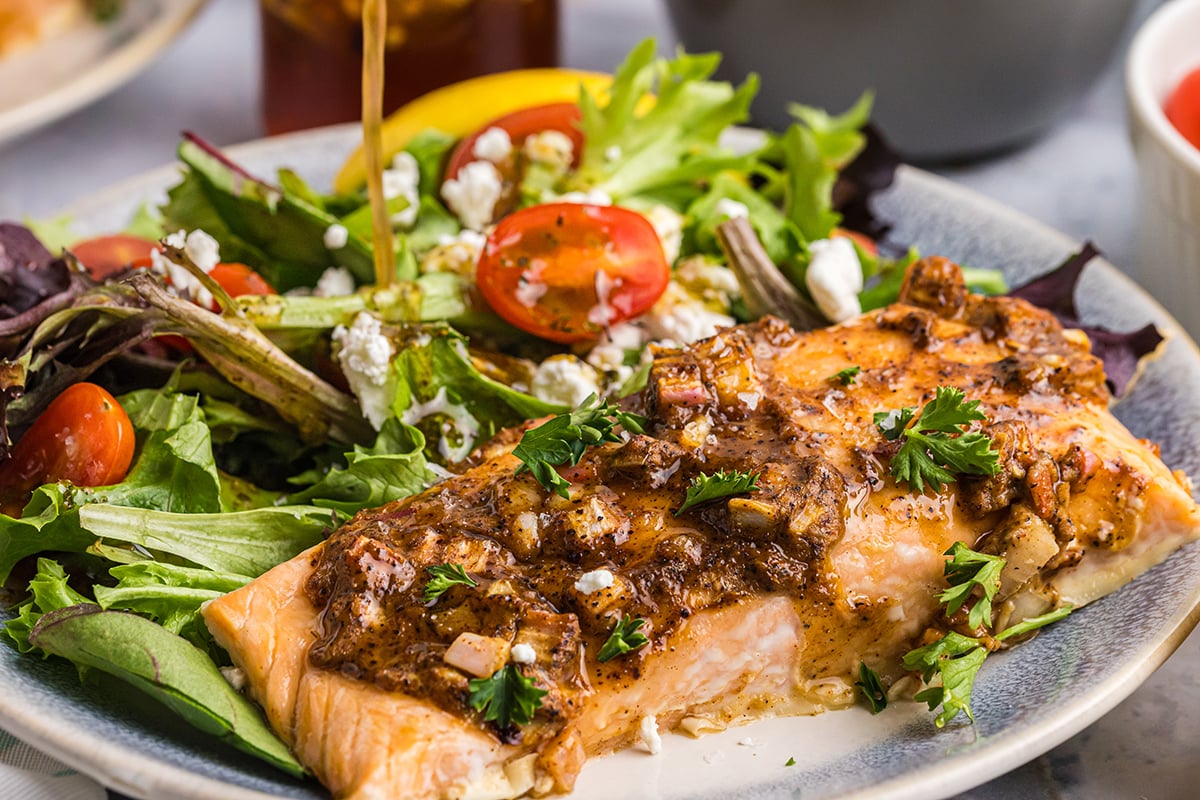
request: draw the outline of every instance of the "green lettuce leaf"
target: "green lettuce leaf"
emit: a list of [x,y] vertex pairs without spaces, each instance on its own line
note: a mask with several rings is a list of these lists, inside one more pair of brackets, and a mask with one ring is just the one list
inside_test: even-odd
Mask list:
[[320,480],[308,488],[289,497],[288,503],[307,504],[333,509],[348,517],[364,509],[376,507],[420,492],[438,478],[428,469],[424,455],[425,439],[420,431],[393,418],[386,419],[374,444],[370,448],[358,446],[346,454],[346,466],[332,469]]
[[29,653],[37,648],[29,642],[29,634],[38,620],[47,612],[91,601],[68,585],[66,572],[57,561],[40,557],[37,562],[37,571],[27,587],[32,597],[19,606],[16,615],[0,629],[0,638],[7,638],[21,653]]
[[[150,618],[168,630],[198,643],[208,638],[199,614],[202,603],[221,596],[250,582],[251,578],[243,575],[182,566],[148,560],[113,567],[109,574],[118,581],[114,588],[97,584],[94,588],[96,602],[106,610],[127,610]],[[62,603],[60,607],[74,603]],[[75,603],[86,601],[80,598]]]
[[[599,190],[618,200],[634,195],[702,181],[725,169],[747,169],[753,162],[753,156],[738,156],[717,145],[718,137],[727,127],[745,121],[759,81],[752,75],[737,90],[730,83],[709,81],[719,62],[720,54],[682,55],[670,60],[655,59],[655,41],[646,40],[633,50],[615,74],[608,101],[603,107],[588,91],[581,92],[580,105],[585,143],[579,167],[568,183],[569,190]],[[649,91],[657,95],[652,107],[639,113],[639,104]],[[620,151],[619,158],[609,158],[611,153]]]

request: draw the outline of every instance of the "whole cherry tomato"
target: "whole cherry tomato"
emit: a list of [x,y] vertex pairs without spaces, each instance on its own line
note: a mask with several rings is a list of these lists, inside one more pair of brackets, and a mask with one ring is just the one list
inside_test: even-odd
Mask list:
[[93,238],[76,243],[68,248],[94,279],[101,280],[108,276],[145,259],[147,264],[151,251],[157,248],[157,243],[148,239],[126,235],[110,235]]
[[501,317],[522,330],[556,342],[571,343],[597,338],[607,326],[635,317],[649,309],[665,291],[671,274],[658,235],[649,221],[641,214],[621,207],[566,203],[554,203],[525,208],[503,218],[489,236],[477,267],[477,282],[482,296]]
[[133,457],[135,436],[129,417],[109,392],[97,385],[85,382],[72,385],[55,398],[14,446],[10,458],[0,465],[0,509],[13,516],[18,514],[34,489],[46,483],[68,481],[78,486],[102,486],[120,482],[126,476]]

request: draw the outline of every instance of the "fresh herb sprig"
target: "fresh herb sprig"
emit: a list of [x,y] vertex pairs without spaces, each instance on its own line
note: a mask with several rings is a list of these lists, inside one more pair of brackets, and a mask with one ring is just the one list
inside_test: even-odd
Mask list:
[[529,723],[542,703],[542,698],[549,693],[535,686],[532,678],[523,675],[515,664],[510,663],[498,670],[490,677],[470,680],[468,701],[474,710],[484,712],[483,721],[494,721],[501,728],[507,728],[510,724],[525,725]]
[[433,602],[454,585],[464,585],[470,587],[475,587],[479,584],[469,576],[462,565],[449,563],[426,567],[426,571],[433,577],[424,585],[423,598],[426,603]]
[[553,468],[557,465],[568,464],[577,465],[588,447],[603,443],[621,441],[614,428],[618,425],[633,433],[643,433],[648,420],[639,415],[624,411],[592,394],[573,411],[558,415],[539,426],[525,432],[513,453],[522,463],[516,472],[530,471],[543,487],[567,498],[570,483]]
[[864,662],[860,662],[859,675],[859,680],[855,682],[855,686],[859,689],[867,701],[873,714],[878,713],[886,708],[888,704],[887,694],[877,673],[869,667]]
[[612,632],[601,648],[597,657],[599,662],[603,663],[644,646],[648,643],[648,638],[637,630],[646,622],[641,618],[631,618],[627,615],[616,623]]
[[829,376],[828,380],[840,382],[844,386],[849,386],[853,384],[857,381],[857,377],[861,372],[861,366],[854,365],[838,371]]
[[[915,700],[927,703],[931,711],[942,707],[934,723],[940,728],[961,712],[974,721],[970,703],[975,679],[988,654],[987,648],[980,639],[951,631],[939,640],[911,651],[902,658],[905,669],[920,672],[924,681],[929,684],[936,676],[939,682],[915,695]],[[982,594],[978,595],[969,615],[969,623],[974,629],[991,627],[991,603],[999,586],[1001,572],[1005,564],[1005,559],[972,551],[963,542],[958,542],[945,553],[950,558],[945,567],[945,573],[952,587],[938,597],[946,606],[946,616],[956,613],[973,593],[974,587],[980,587]],[[994,639],[1001,641],[1030,632],[1062,619],[1071,613],[1073,606],[1068,604],[1047,613],[1024,620],[994,635]]]
[[686,493],[684,502],[675,513],[677,517],[692,507],[724,497],[756,491],[759,473],[719,470],[712,475],[702,473],[692,479]]
[[996,475],[999,471],[999,453],[993,449],[991,439],[980,431],[966,432],[970,422],[986,420],[986,416],[978,410],[979,400],[966,401],[963,391],[953,387],[939,386],[933,399],[926,403],[918,417],[914,408],[903,408],[874,414],[874,422],[881,434],[891,441],[903,438],[904,442],[891,460],[891,473],[897,482],[903,481],[918,492],[924,492],[927,483],[939,492],[943,485],[954,481],[957,474]]

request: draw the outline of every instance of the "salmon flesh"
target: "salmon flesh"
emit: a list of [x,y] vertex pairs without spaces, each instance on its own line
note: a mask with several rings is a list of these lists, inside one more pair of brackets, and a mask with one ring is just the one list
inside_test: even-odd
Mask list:
[[[807,714],[852,705],[860,661],[877,671],[887,685],[906,680],[900,657],[925,638],[966,623],[942,614],[944,553],[957,541],[1008,560],[995,606],[999,626],[1067,604],[1082,605],[1121,586],[1198,535],[1200,516],[1186,476],[1166,468],[1153,446],[1134,437],[1109,412],[1103,369],[1084,336],[1020,299],[970,295],[955,264],[928,258],[910,269],[899,303],[839,325],[802,334],[772,318],[729,329],[686,348],[656,351],[647,387],[625,405],[650,420],[644,432],[588,449],[577,466],[560,470],[571,482],[568,498],[544,489],[511,453],[521,431],[504,431],[452,476],[419,495],[359,514],[324,543],[205,607],[208,628],[246,675],[249,692],[302,762],[339,798],[500,798],[568,791],[585,760],[668,730],[697,734],[768,716]],[[882,436],[873,414],[927,403],[940,385],[958,388],[987,415],[978,426],[1000,455],[997,475],[968,475],[923,494],[893,480],[887,465],[898,444]],[[471,703],[470,681],[492,675],[513,660],[545,695],[527,725],[487,723]],[[757,473],[757,488],[676,513],[693,478],[721,470]],[[421,597],[430,566],[460,564],[477,586],[455,585],[431,603]],[[618,623],[638,619],[646,644],[602,663],[597,656]],[[848,385],[835,375],[853,365],[861,370]]]

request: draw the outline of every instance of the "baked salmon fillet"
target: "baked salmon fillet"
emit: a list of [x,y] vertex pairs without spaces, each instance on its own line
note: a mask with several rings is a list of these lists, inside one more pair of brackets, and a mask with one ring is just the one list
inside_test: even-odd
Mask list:
[[[1198,534],[1200,518],[1187,478],[1164,466],[1153,446],[1134,437],[1109,413],[1103,370],[1085,338],[1022,300],[969,294],[956,265],[929,258],[910,268],[899,303],[834,327],[799,334],[775,318],[733,328],[685,349],[656,351],[647,387],[625,405],[648,419],[643,432],[588,448],[577,466],[559,469],[571,483],[564,496],[544,488],[511,452],[522,431],[504,431],[452,476],[421,494],[359,515],[320,545],[205,607],[208,628],[246,675],[248,690],[298,757],[338,798],[500,798],[569,791],[585,759],[643,740],[653,751],[660,729],[696,734],[767,716],[806,714],[852,705],[860,662],[876,670],[886,685],[903,679],[902,655],[947,628],[969,633],[966,608],[948,618],[939,602],[947,550],[958,542],[1007,560],[993,610],[997,627],[1070,603],[1079,606],[1118,588]],[[883,436],[874,415],[929,402],[938,386],[959,388],[986,416],[973,424],[998,454],[996,474],[965,475],[922,492],[894,479],[888,467],[900,444]],[[507,675],[540,689],[528,720],[518,712],[487,720],[476,697],[482,680]],[[758,474],[755,488],[679,510],[693,478],[720,470]],[[423,597],[430,566],[457,565],[465,578],[431,601]],[[861,368],[851,383],[836,376],[852,365]]]

